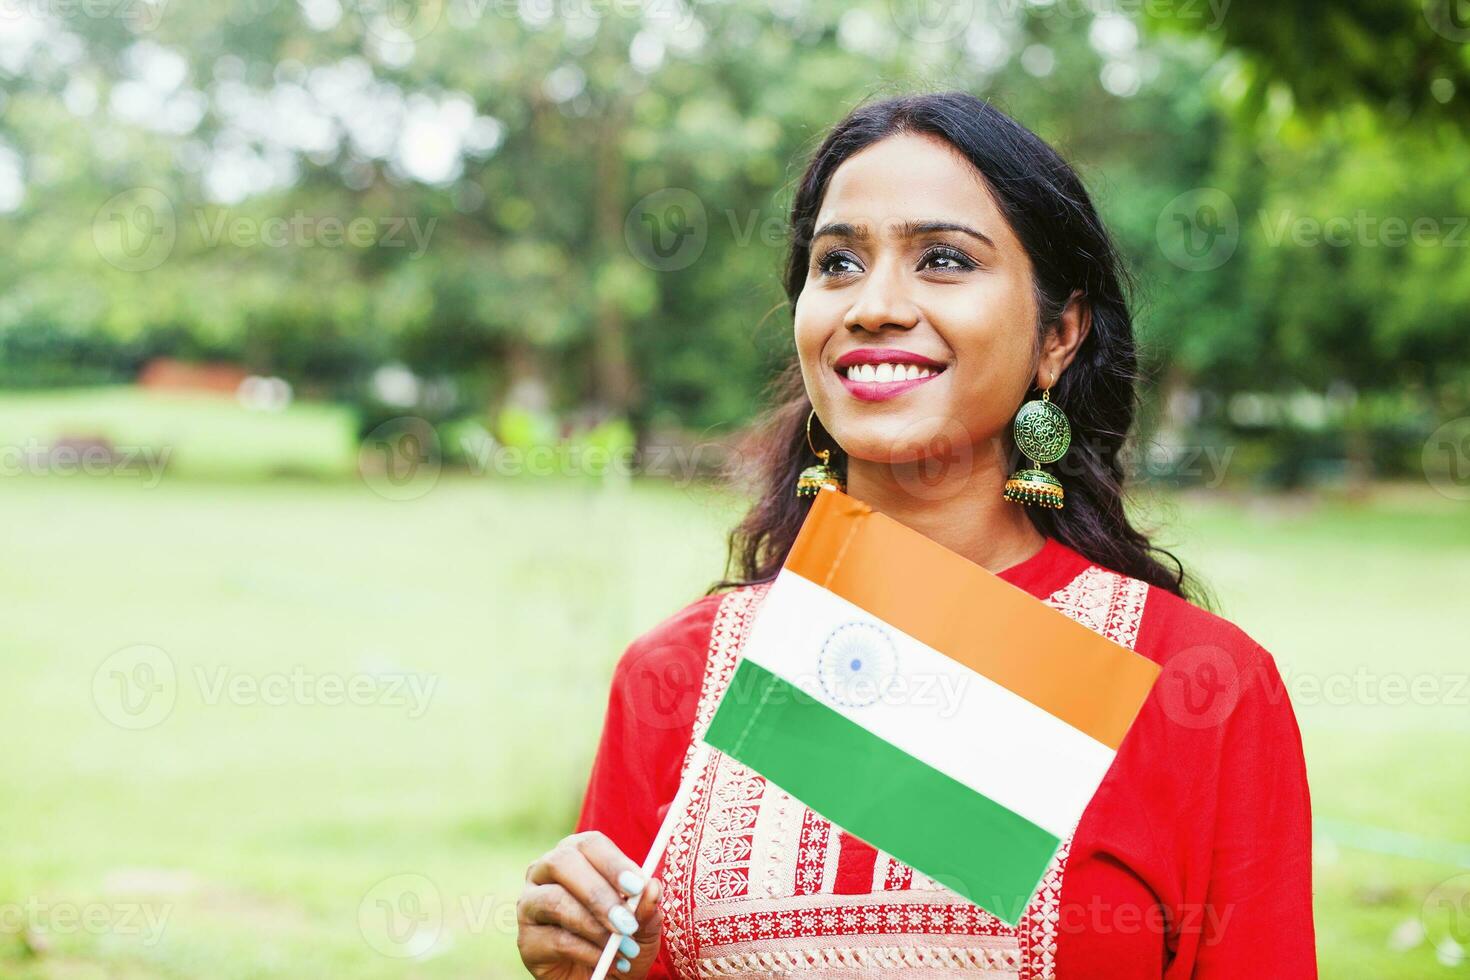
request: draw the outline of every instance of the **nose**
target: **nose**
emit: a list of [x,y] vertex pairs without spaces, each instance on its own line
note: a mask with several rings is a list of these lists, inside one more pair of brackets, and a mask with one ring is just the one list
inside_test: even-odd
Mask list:
[[921,315],[908,294],[904,271],[899,262],[880,262],[866,278],[845,318],[844,324],[850,331],[861,330],[879,332],[888,327],[910,329],[916,325]]

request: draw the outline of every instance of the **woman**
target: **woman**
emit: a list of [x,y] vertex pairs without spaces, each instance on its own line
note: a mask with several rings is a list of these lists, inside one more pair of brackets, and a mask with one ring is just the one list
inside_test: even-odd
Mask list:
[[[633,641],[616,666],[605,725],[577,831],[531,865],[519,906],[519,945],[526,967],[539,978],[586,977],[614,929],[623,937],[613,976],[904,975],[1293,978],[1316,976],[1312,914],[1309,801],[1299,731],[1271,656],[1237,627],[1187,601],[1197,592],[1180,567],[1131,524],[1123,506],[1120,449],[1132,422],[1138,380],[1132,327],[1116,251],[1075,172],[1039,138],[990,105],[960,92],[892,99],[857,108],[829,134],[807,169],[793,205],[786,289],[793,306],[797,360],[786,373],[762,443],[764,483],[752,510],[730,538],[736,575]],[[795,493],[798,482],[831,483],[1162,666],[1162,673],[1102,784],[1014,929],[826,821],[719,752],[686,774],[750,622],[798,531],[811,497]],[[637,870],[684,777],[692,781],[658,874],[646,883]],[[817,451],[832,466],[805,475]]]

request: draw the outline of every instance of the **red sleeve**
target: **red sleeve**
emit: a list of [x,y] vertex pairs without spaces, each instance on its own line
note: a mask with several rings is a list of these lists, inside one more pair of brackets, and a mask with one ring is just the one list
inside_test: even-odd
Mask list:
[[1281,980],[1307,980],[1317,977],[1312,902],[1310,802],[1299,726],[1272,656],[1255,644],[1253,655],[1241,678],[1238,700],[1224,723],[1219,761],[1215,824],[1205,907],[1215,919],[1215,929],[1206,929],[1196,955],[1194,978],[1272,977]]
[[1058,977],[1111,978],[1161,976],[1169,980],[1233,980],[1244,977],[1311,980],[1317,976],[1312,910],[1310,805],[1300,733],[1286,687],[1270,654],[1238,627],[1171,594],[1151,590],[1134,649],[1161,664],[1162,672],[1077,827],[1063,879],[1056,964]]
[[[604,724],[576,828],[578,832],[591,829],[604,832],[633,862],[641,864],[678,787],[681,767],[691,739],[714,615],[722,595],[699,598],[632,641],[615,664]],[[661,979],[669,976],[662,954],[647,976]]]

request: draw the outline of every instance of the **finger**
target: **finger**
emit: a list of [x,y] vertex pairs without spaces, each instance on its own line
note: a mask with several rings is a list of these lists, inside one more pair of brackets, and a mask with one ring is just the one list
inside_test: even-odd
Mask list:
[[560,884],[530,885],[523,894],[521,920],[527,924],[558,926],[576,934],[599,946],[605,943],[612,932],[597,920],[588,909]]
[[633,938],[641,943],[657,938],[661,925],[662,914],[660,903],[662,892],[662,881],[653,878],[640,895],[638,904],[634,911],[635,916],[641,927]]
[[593,969],[601,956],[602,948],[577,935],[555,926],[527,925],[522,928],[519,944],[522,958],[527,967],[574,962]]
[[628,958],[643,963],[649,961],[657,955],[660,948],[663,917],[659,902],[662,894],[663,883],[653,878],[640,896],[639,904],[635,910],[639,928],[630,939],[637,945],[637,955]]
[[630,935],[638,926],[635,917],[622,903],[622,896],[592,864],[570,838],[546,856],[533,869],[531,880],[534,884],[560,884],[588,909],[597,921],[612,931]]
[[599,871],[625,895],[631,896],[640,894],[646,885],[646,880],[639,866],[626,855],[608,838],[599,831],[573,836],[579,848]]

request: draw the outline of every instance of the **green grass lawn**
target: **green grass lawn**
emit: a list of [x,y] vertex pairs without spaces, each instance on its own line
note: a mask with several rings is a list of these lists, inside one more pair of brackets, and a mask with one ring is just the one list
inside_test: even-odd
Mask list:
[[356,472],[352,414],[345,406],[297,401],[282,412],[248,411],[232,398],[183,392],[149,391],[122,386],[101,388],[2,393],[0,397],[0,472],[7,474],[33,471],[23,460],[26,451],[44,447],[56,439],[103,437],[117,449],[120,477],[151,485],[157,482],[154,463],[163,462],[170,476],[225,480],[258,479],[279,476],[341,479]]
[[[585,483],[447,476],[417,500],[389,501],[358,480],[197,480],[172,473],[160,482],[61,476],[0,478],[5,520],[0,526],[0,712],[8,748],[0,779],[0,929],[25,920],[49,928],[46,953],[28,958],[17,936],[0,935],[0,975],[19,977],[449,977],[518,975],[513,910],[527,862],[570,829],[597,736],[612,662],[630,639],[699,594],[719,574],[735,503],[707,489],[640,482],[606,491]],[[1449,679],[1465,673],[1463,584],[1470,581],[1470,513],[1426,489],[1382,494],[1370,504],[1175,496],[1158,513],[1167,540],[1214,585],[1222,609],[1274,653],[1299,701],[1317,819],[1317,928],[1326,977],[1455,977],[1411,928],[1436,885],[1470,872],[1469,709],[1448,694]],[[1305,685],[1356,671],[1378,681],[1370,697],[1326,698]],[[1441,697],[1395,705],[1383,677],[1438,678]],[[155,701],[124,700],[120,677],[152,685]],[[363,685],[347,704],[332,678]],[[0,438],[21,426],[0,407]]]

